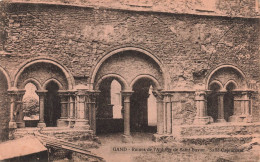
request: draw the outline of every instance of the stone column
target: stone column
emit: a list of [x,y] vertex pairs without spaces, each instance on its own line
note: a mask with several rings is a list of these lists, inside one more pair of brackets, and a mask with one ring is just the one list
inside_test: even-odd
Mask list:
[[58,93],[60,97],[61,111],[61,115],[60,119],[57,120],[57,127],[67,127],[68,125],[69,120],[68,122],[69,115],[68,113],[69,107],[68,107],[69,105],[68,98],[69,100],[69,95],[68,91],[60,90],[59,89]]
[[211,117],[207,116],[207,107],[205,98],[206,94],[206,92],[204,91],[196,91],[195,94],[195,103],[197,110],[196,116],[194,122],[194,124],[205,125],[203,124],[208,124],[210,122],[210,118]]
[[251,91],[235,91],[234,94],[235,94],[234,99],[234,111],[233,115],[229,117],[229,120],[232,122],[252,122],[252,118],[250,110],[250,101]]
[[14,117],[15,113],[14,114],[15,110],[15,104],[16,94],[17,90],[10,89],[12,90],[8,90],[8,94],[10,97],[10,118],[9,127],[10,129],[17,128],[17,125],[15,121],[15,115]]
[[18,128],[23,128],[25,127],[25,123],[23,119],[24,119],[23,105],[23,101],[22,100],[25,93],[25,90],[19,90],[17,91],[16,100],[16,123]]
[[163,105],[163,96],[160,92],[156,91],[153,91],[153,95],[156,97],[157,107],[157,133],[158,135],[162,135],[163,133],[164,127],[164,123],[163,119],[164,121]]
[[129,142],[131,141],[130,137],[131,139],[130,134],[130,98],[133,92],[134,91],[122,91],[122,95],[124,98],[124,142]]
[[75,123],[74,128],[78,128],[89,129],[90,125],[89,127],[88,112],[88,110],[86,102],[86,97],[88,94],[88,90],[86,89],[79,89],[76,93],[77,97],[76,95],[77,101],[77,114]]
[[96,101],[98,94],[99,96],[100,91],[91,91],[89,96],[90,98],[90,111],[89,120],[91,121],[90,123],[90,127],[93,131],[94,135],[96,134],[96,109],[97,109],[96,105]]
[[47,92],[47,90],[39,90],[35,92],[38,94],[39,98],[39,105],[40,109],[39,122],[37,126],[38,127],[46,127],[46,125],[44,119],[44,104],[45,96]]
[[166,132],[164,133],[171,134],[172,132],[172,110],[171,97],[172,95],[167,93],[165,95],[164,93],[165,103],[165,115],[166,121],[165,119],[166,124],[165,122],[166,126],[165,124],[166,128],[165,130]]
[[75,117],[75,91],[70,91],[68,92],[69,96],[69,102],[68,115],[69,120],[70,119],[74,119]]
[[218,92],[218,117],[217,122],[222,123],[222,122],[226,122],[226,120],[224,118],[224,96],[225,92]]

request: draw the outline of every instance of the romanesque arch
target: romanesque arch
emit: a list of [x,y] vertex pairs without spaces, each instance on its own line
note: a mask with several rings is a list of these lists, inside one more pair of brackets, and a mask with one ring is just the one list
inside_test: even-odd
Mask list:
[[36,59],[28,61],[21,65],[17,71],[15,75],[14,84],[14,93],[17,95],[13,97],[21,104],[17,104],[12,108],[18,112],[19,116],[16,120],[17,127],[24,127],[25,125],[23,118],[23,112],[21,109],[21,105],[25,91],[24,89],[27,84],[32,84],[36,87],[39,100],[39,107],[40,111],[38,127],[52,126],[62,126],[66,125],[67,121],[65,120],[69,117],[68,110],[69,103],[68,101],[70,92],[69,91],[73,89],[74,85],[74,80],[71,74],[68,69],[56,61],[48,58],[36,58]]
[[210,93],[207,98],[207,114],[211,117],[214,122],[249,122],[251,119],[251,112],[250,105],[251,105],[249,97],[250,97],[250,92],[247,88],[247,81],[245,76],[243,72],[238,68],[232,65],[223,65],[218,67],[212,71],[207,79],[207,84],[206,86]]
[[[97,83],[97,79],[99,78],[97,75],[101,68],[102,70],[102,65],[111,57],[115,55],[120,55],[125,54],[128,52],[132,51],[136,53],[138,53],[152,60],[153,60],[153,64],[156,64],[160,70],[162,75],[162,78],[160,78],[160,81],[164,80],[163,81],[162,88],[165,89],[166,89],[166,85],[168,84],[168,78],[169,76],[160,60],[155,56],[146,50],[142,49],[143,48],[129,47],[122,47],[124,48],[119,48],[111,51],[107,53],[99,59],[97,65],[95,66],[91,75],[90,82],[91,85],[94,85],[92,88],[95,89],[95,85]],[[129,86],[131,82],[132,81],[128,81]],[[133,76],[136,77],[136,76],[137,75]]]
[[[130,104],[134,105],[138,101],[134,101],[132,94],[137,98],[136,94],[140,94],[141,92],[136,90],[138,86],[141,86],[140,81],[144,81],[146,84],[146,90],[142,93],[148,93],[149,87],[152,86],[157,90],[161,90],[165,85],[165,76],[163,67],[160,61],[154,56],[145,50],[131,47],[116,50],[109,53],[100,59],[92,74],[91,79],[91,84],[93,85],[93,89],[100,91],[98,102],[97,123],[102,122],[99,120],[109,120],[107,119],[101,119],[100,113],[109,111],[112,112],[113,106],[110,102],[111,100],[110,92],[111,90],[111,83],[115,80],[119,82],[122,89],[121,93],[123,110],[122,111],[124,117],[121,122],[124,129],[124,134],[127,135],[130,133]],[[143,100],[142,103],[147,102],[147,98],[145,99],[139,98],[139,100]],[[113,117],[108,115],[104,115],[104,117],[113,119]],[[107,121],[102,123],[108,123]],[[147,105],[147,103],[143,105]]]
[[56,79],[63,84],[64,84],[63,87],[67,87],[64,89],[73,89],[73,88],[75,84],[73,77],[67,68],[62,65],[56,61],[51,59],[45,58],[38,58],[36,59],[27,61],[19,67],[15,74],[14,85],[14,87],[21,88],[25,84],[23,84],[27,79],[31,79],[31,81],[35,80],[39,83],[40,83],[42,87],[45,82],[50,79]]

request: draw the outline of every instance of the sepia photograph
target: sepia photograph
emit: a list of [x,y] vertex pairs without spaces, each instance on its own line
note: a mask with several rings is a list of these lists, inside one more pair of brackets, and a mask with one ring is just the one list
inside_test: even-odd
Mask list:
[[176,162],[260,162],[260,0],[0,0],[0,161],[7,162]]

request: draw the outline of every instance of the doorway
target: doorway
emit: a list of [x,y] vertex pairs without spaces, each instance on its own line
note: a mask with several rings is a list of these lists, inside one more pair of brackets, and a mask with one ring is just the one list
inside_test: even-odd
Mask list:
[[45,87],[48,92],[47,92],[45,100],[45,106],[44,119],[47,127],[53,127],[57,126],[57,120],[60,118],[61,114],[61,109],[60,98],[58,94],[59,87],[58,84],[52,81]]
[[156,133],[157,127],[156,123],[157,119],[156,118],[157,114],[156,107],[156,102],[155,98],[152,93],[151,94],[153,88],[152,83],[149,79],[139,79],[133,86],[133,91],[134,91],[131,97],[130,104],[130,128],[131,132],[141,132]]

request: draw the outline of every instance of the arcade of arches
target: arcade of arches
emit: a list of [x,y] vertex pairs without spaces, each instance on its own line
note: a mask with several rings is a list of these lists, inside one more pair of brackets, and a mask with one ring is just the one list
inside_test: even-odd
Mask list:
[[[148,132],[155,133],[159,135],[170,135],[174,133],[175,125],[190,124],[196,125],[214,123],[237,122],[252,122],[252,101],[251,97],[252,91],[248,89],[247,81],[243,73],[238,69],[232,66],[225,66],[217,68],[208,76],[207,85],[205,89],[195,90],[184,92],[162,90],[165,85],[165,75],[159,61],[141,52],[129,50],[113,54],[101,62],[93,76],[93,89],[83,85],[79,85],[75,86],[69,72],[62,66],[52,62],[40,61],[24,66],[18,73],[14,82],[14,87],[8,90],[10,101],[10,111],[6,111],[10,116],[9,128],[36,127],[58,127],[75,128],[90,129],[94,132],[101,133],[123,132],[125,137],[130,137],[131,132]],[[193,99],[191,107],[196,109],[195,113],[187,117],[187,119],[176,119],[176,108],[182,108],[185,98],[179,99],[175,96],[193,96],[195,97],[186,97]],[[1,94],[0,98],[1,102],[6,103],[8,84],[4,74],[0,73],[1,77]],[[25,99],[29,95],[33,101],[34,107],[29,105]],[[24,112],[32,116],[25,115]],[[29,84],[31,88],[27,88]],[[33,115],[38,117],[33,118]]]

